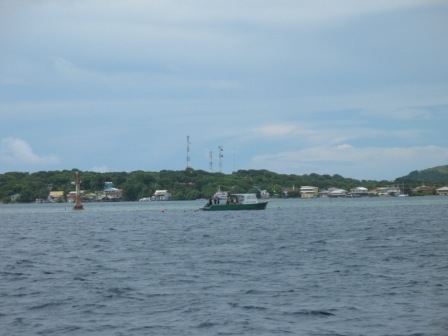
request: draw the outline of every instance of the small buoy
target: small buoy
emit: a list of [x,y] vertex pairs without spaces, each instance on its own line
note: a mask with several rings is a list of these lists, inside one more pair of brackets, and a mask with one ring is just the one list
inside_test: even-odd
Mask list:
[[164,208],[163,210],[162,208],[161,212],[165,212]]

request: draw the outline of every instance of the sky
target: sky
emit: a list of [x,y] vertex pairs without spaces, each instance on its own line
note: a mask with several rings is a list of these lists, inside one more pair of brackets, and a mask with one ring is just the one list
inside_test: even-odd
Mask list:
[[0,173],[13,171],[28,172],[78,169],[101,172],[183,170],[188,168],[229,174],[240,169],[264,169],[283,174],[336,174],[361,180],[393,180],[414,171],[448,164],[448,0],[169,0],[0,0]]

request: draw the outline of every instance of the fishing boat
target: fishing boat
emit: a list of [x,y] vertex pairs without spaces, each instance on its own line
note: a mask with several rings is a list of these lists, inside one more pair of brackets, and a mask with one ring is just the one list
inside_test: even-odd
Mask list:
[[[263,210],[266,208],[268,201],[264,200],[259,200],[255,193],[246,193],[232,194],[225,192],[219,191],[221,197],[216,197],[216,193],[214,199],[210,198],[208,202],[201,210],[206,211],[215,211],[238,210]],[[226,199],[223,198],[223,193],[226,193]]]

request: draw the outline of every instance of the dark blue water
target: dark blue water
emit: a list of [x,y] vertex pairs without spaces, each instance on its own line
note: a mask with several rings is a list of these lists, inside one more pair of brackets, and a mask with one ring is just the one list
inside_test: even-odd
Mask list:
[[286,200],[271,200],[266,211],[228,212],[195,212],[204,202],[169,202],[99,204],[87,203],[84,211],[72,212],[70,204],[0,205],[0,335],[380,335],[448,335],[448,198],[440,197],[409,198],[397,198]]

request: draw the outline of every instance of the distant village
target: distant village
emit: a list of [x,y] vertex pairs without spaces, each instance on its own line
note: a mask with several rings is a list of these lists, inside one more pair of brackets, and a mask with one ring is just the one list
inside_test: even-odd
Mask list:
[[[122,196],[122,190],[114,187],[112,182],[105,182],[105,186],[104,190],[93,193],[87,193],[81,189],[81,202],[116,202],[121,200]],[[65,196],[63,191],[50,191],[47,199],[36,199],[36,203],[60,203],[64,202],[73,203],[75,202],[76,195],[76,191],[71,191]],[[166,201],[171,200],[171,194],[166,190],[156,190],[152,196],[143,198],[138,201]],[[17,198],[21,196],[17,194],[10,199],[12,203],[16,200],[12,198]]]
[[[314,198],[343,198],[366,197],[394,197],[409,196],[409,194],[430,195],[448,196],[448,186],[436,189],[429,186],[420,186],[411,190],[407,190],[404,185],[391,185],[377,188],[373,190],[369,190],[364,187],[358,187],[348,190],[336,188],[330,188],[325,190],[321,190],[317,187],[311,186],[305,186],[286,188],[283,189],[281,194],[270,195],[266,190],[259,190],[260,197],[265,199],[268,198],[291,198],[290,194],[299,195],[299,198],[305,199]],[[114,187],[112,182],[105,182],[104,190],[98,191],[94,193],[87,193],[81,189],[81,198],[82,202],[114,202],[121,201],[122,195],[122,190]],[[75,203],[76,191],[71,191],[65,195],[63,191],[49,191],[48,199],[36,199],[36,203],[62,203],[62,202]],[[168,201],[172,199],[171,193],[167,190],[156,190],[153,195],[139,199],[140,202],[159,201]],[[14,203],[20,196],[20,194],[11,195],[11,202]]]
[[[305,198],[328,197],[335,198],[358,197],[392,197],[409,196],[409,191],[403,184],[402,186],[396,185],[391,185],[389,186],[379,187],[373,190],[369,190],[364,187],[359,187],[353,188],[348,191],[343,189],[335,188],[330,188],[327,190],[319,190],[319,188],[311,186],[302,186],[299,188],[300,198]],[[448,187],[444,187],[436,189],[434,187],[424,186],[419,186],[419,187],[412,189],[412,193],[417,194],[430,195],[434,195],[434,191],[437,195],[444,196],[448,196]],[[283,192],[287,194],[288,189]]]

